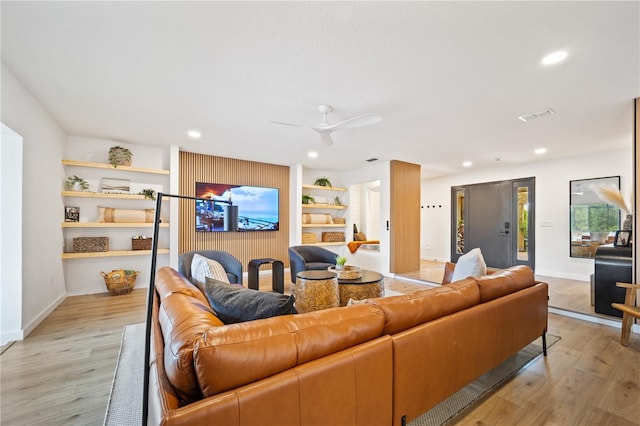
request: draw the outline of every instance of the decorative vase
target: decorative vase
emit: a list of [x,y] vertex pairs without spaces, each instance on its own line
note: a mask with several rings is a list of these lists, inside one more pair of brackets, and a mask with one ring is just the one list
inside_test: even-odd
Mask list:
[[626,215],[622,225],[622,230],[632,230],[632,215],[628,214],[630,215]]

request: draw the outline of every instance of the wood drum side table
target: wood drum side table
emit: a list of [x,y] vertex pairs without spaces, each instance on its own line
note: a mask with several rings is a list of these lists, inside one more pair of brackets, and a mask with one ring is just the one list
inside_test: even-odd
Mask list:
[[338,285],[338,281],[335,274],[329,271],[317,270],[300,271],[297,275],[294,293],[296,299],[295,304],[298,313],[302,313],[331,308],[338,307],[340,299]]
[[382,297],[384,294],[384,276],[378,272],[367,270],[362,270],[362,276],[357,279],[348,280],[342,279],[338,279],[340,299],[340,306],[344,306],[348,303],[349,299],[360,300],[369,298]]

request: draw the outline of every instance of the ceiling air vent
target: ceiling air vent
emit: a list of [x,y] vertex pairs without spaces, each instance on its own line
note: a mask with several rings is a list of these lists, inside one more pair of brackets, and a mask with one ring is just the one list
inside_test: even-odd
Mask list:
[[374,162],[378,160],[378,158],[370,158],[364,161],[368,162]]
[[519,119],[524,122],[543,117],[548,116],[555,113],[554,109],[549,108],[545,108],[547,109],[541,111],[529,114],[519,116],[518,119]]

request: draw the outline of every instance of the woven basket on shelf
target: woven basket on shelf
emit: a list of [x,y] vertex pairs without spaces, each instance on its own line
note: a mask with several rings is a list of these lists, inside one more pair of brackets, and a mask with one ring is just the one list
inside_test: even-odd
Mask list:
[[128,270],[113,270],[112,272],[108,273],[101,272],[102,277],[104,278],[106,286],[111,295],[120,295],[128,293],[132,291],[134,287],[138,271]]
[[153,238],[132,238],[132,250],[151,250],[152,242]]
[[346,224],[346,220],[345,218],[333,217],[332,220],[334,224]]
[[322,242],[344,242],[345,240],[345,233],[343,232],[322,232]]
[[362,269],[356,266],[350,266],[346,265],[341,269],[337,269],[333,266],[329,267],[328,270],[336,274],[338,279],[348,280],[353,279],[358,279],[362,277]]
[[305,244],[312,244],[317,242],[316,234],[312,233],[303,232],[302,235],[302,243]]
[[92,252],[105,252],[109,250],[109,241],[108,237],[76,237],[72,239],[73,245],[73,252],[79,253]]

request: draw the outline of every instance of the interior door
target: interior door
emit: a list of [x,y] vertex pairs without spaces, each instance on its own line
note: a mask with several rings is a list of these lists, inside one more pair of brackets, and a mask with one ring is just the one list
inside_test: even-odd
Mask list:
[[527,265],[534,269],[535,263],[535,201],[535,178],[520,179],[452,187],[451,246],[451,259],[455,262],[463,254],[476,247],[480,248],[488,266],[502,268],[520,264]]

